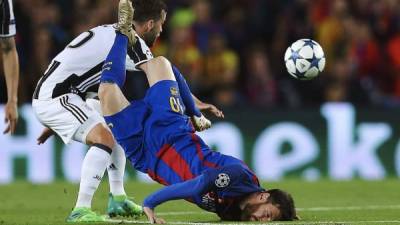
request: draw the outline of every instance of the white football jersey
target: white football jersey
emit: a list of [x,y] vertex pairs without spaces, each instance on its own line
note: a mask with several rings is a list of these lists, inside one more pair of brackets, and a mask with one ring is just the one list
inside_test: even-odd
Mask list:
[[[102,67],[105,60],[113,44],[116,35],[113,25],[102,25],[94,28],[81,34],[77,37],[62,51],[54,58],[41,78],[38,83],[33,96],[34,99],[46,100],[58,97],[68,93],[74,93],[80,95],[83,99],[89,94],[96,95],[98,89]],[[128,49],[126,60],[126,70],[139,70],[135,67],[153,58],[151,51],[142,39],[137,36],[138,40],[134,46]]]

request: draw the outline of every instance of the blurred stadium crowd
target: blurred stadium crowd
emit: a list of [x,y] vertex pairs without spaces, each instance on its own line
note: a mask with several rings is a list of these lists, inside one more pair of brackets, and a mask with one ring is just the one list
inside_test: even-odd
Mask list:
[[[277,107],[300,107],[318,105],[327,101],[349,101],[362,106],[400,107],[400,0],[207,0],[165,0],[169,8],[168,18],[159,41],[153,48],[155,55],[165,55],[182,70],[191,86],[193,92],[201,97],[222,107],[251,106],[264,108]],[[69,43],[75,36],[91,27],[116,21],[117,0],[14,0],[14,10],[17,22],[17,34],[16,38],[21,66],[20,93],[20,103],[29,102],[37,81],[45,70],[51,59]],[[297,81],[290,77],[286,71],[283,60],[283,54],[290,43],[301,38],[312,38],[318,41],[324,49],[327,59],[327,67],[320,77],[311,81]],[[130,93],[143,91],[143,85],[132,80]],[[0,99],[3,103],[6,98],[5,84],[2,80]]]

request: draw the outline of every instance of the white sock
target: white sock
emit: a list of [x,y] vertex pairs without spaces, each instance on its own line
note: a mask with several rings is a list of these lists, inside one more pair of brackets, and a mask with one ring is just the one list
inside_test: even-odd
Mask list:
[[114,196],[121,195],[126,195],[124,188],[123,178],[124,178],[125,167],[126,163],[126,159],[125,154],[123,148],[119,145],[117,143],[113,149],[111,156],[111,161],[110,166],[107,167],[108,174],[110,187],[110,191]]
[[92,145],[89,149],[85,157],[82,165],[81,174],[81,178],[79,192],[77,201],[75,207],[87,207],[91,208],[91,203],[94,193],[97,189],[100,183],[106,169],[107,165],[109,165],[111,156],[106,150],[103,150],[103,148],[108,148],[105,146],[101,148]]

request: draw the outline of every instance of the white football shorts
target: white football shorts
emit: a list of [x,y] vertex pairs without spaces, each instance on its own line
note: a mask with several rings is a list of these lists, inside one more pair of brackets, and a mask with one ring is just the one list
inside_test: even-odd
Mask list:
[[69,93],[50,100],[43,100],[33,99],[32,103],[33,109],[39,121],[45,126],[56,132],[61,138],[66,145],[72,140],[74,140],[86,144],[86,138],[88,134],[97,124],[102,123],[105,125],[105,121],[101,114],[99,101],[94,99],[89,99],[85,102],[81,97],[75,94]]

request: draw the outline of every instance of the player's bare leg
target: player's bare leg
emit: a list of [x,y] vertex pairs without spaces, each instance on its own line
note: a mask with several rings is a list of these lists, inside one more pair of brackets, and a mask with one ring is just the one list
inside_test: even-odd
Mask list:
[[159,81],[164,80],[171,80],[176,81],[175,77],[172,70],[171,64],[170,64],[169,60],[162,56],[159,56],[139,66],[145,73],[146,74],[149,85],[151,87],[156,83]]
[[[104,116],[107,116],[115,114],[121,111],[125,108],[130,104],[122,92],[119,85],[119,81],[105,82],[104,81],[100,83],[99,92],[99,96]],[[170,62],[163,56],[159,56],[141,65],[140,67],[146,74],[148,81],[150,87],[159,81],[164,80],[171,80],[175,81],[175,79]],[[114,65],[110,62],[110,67]],[[126,71],[119,71],[124,73]],[[108,69],[107,67],[104,69]]]
[[[92,146],[84,160],[82,167],[82,181],[91,181],[81,183],[77,204],[75,208],[67,219],[68,222],[103,221],[105,219],[96,215],[90,210],[90,203],[94,192],[91,187],[97,187],[109,162],[113,147],[117,146],[110,131],[102,124],[97,124],[89,133],[85,141]],[[99,94],[102,111],[106,113],[116,113],[112,110],[122,109],[129,104],[120,91],[119,87],[115,84],[111,83],[104,83],[103,79],[100,87]],[[141,206],[135,204],[127,198],[123,188],[117,192],[123,194],[118,196],[110,195],[107,212],[111,216],[121,215],[124,216],[137,216],[141,214],[142,210]],[[119,6],[119,21],[117,29],[121,33],[116,37],[122,40],[119,44],[125,47],[125,52],[121,51],[125,59],[127,40],[135,36],[125,34],[130,30],[127,26],[132,19],[133,15],[133,9],[130,1],[126,0],[121,0]],[[125,72],[125,64],[119,65],[120,61],[116,60],[112,57],[120,58],[119,51],[115,51],[115,55],[110,54],[103,67],[103,74],[113,66],[113,62],[118,65],[116,70]],[[115,83],[123,83],[123,80],[119,80]],[[123,185],[122,176],[119,184]],[[93,156],[90,159],[86,160],[89,156]],[[106,151],[97,151],[101,149]],[[115,46],[119,43],[116,41]],[[121,47],[117,45],[116,48]],[[94,172],[96,175],[92,176]],[[115,175],[121,175],[120,173]]]
[[[112,115],[119,112],[130,104],[123,94],[120,88],[123,84],[125,80],[125,63],[117,60],[125,58],[126,52],[126,44],[124,38],[128,40],[129,45],[133,45],[136,41],[135,33],[132,28],[133,16],[134,11],[130,0],[120,0],[119,4],[118,23],[116,29],[120,34],[118,34],[116,39],[121,39],[115,42],[113,48],[121,48],[124,50],[118,51],[114,51],[116,54],[110,54],[103,67],[103,71],[102,80],[100,84],[98,92],[101,104],[101,108],[104,116]],[[107,74],[107,71],[111,70],[112,67],[116,67],[117,72],[112,71],[115,74]],[[121,62],[115,65],[115,61]],[[126,36],[123,38],[121,34]]]
[[119,86],[114,83],[106,83],[102,82],[104,83],[100,83],[98,95],[101,103],[102,113],[103,111],[103,116],[107,116],[115,114],[119,112],[130,104],[129,102],[123,94]]
[[[142,69],[146,74],[149,85],[151,87],[156,83],[163,80],[169,80],[176,81],[173,69],[169,60],[162,56],[159,56],[139,66],[141,70]],[[192,122],[197,131],[202,131],[207,129],[211,127],[211,122],[202,114],[197,116],[195,115],[191,116]]]

